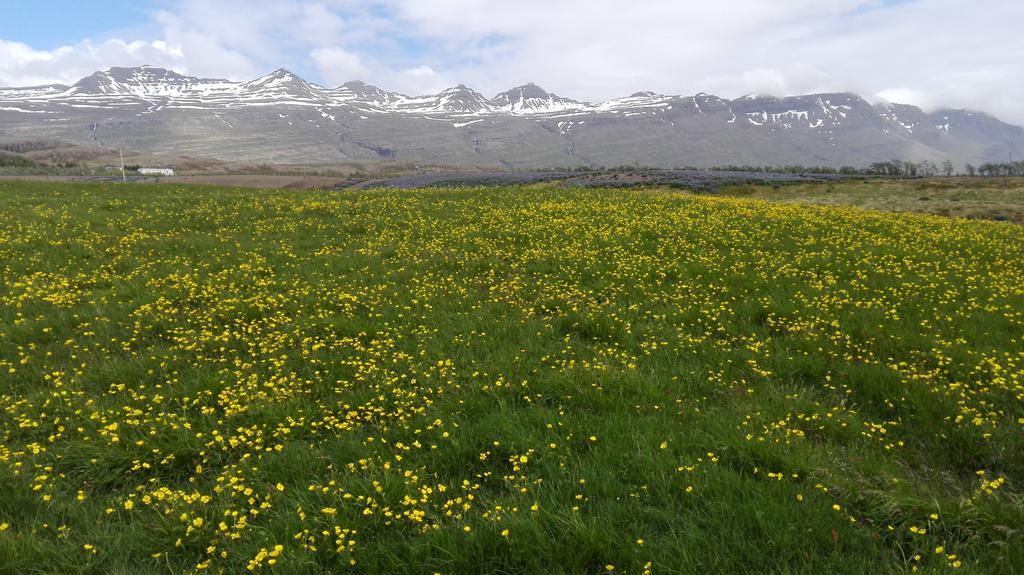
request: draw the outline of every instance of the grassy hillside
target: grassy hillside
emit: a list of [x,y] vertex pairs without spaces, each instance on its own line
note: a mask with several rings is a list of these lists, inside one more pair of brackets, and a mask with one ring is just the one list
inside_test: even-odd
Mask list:
[[209,188],[5,183],[0,189],[0,573],[340,573],[767,573],[1024,572],[1024,228],[1005,224],[649,192],[524,188],[343,192],[262,192]]

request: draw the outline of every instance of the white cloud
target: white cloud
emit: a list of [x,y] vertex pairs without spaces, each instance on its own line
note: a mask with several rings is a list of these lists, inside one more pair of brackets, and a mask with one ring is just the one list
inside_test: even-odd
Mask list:
[[474,0],[172,0],[137,37],[151,39],[145,42],[79,41],[57,50],[41,51],[7,42],[0,44],[0,85],[75,79],[98,68],[147,62],[201,75],[248,79],[282,65],[308,72],[312,80],[332,85],[357,78],[406,93],[424,93],[463,81],[489,95],[531,80],[563,95],[588,100],[601,100],[643,90],[685,94],[703,91],[733,98],[748,93],[786,94],[850,90],[876,99],[902,99],[928,107],[945,105],[981,109],[1024,124],[1024,43],[1017,40],[1019,23],[1024,20],[1024,3],[1017,0],[721,0],[711,3],[687,0],[517,0],[513,2]]
[[906,88],[894,88],[881,91],[874,94],[872,99],[882,102],[908,104],[924,108],[931,108],[937,105],[933,97],[929,94],[918,90]]
[[304,3],[298,9],[300,15],[297,21],[296,31],[309,43],[320,45],[333,43],[342,34],[346,26],[344,20],[323,3]]
[[385,86],[393,86],[398,91],[409,94],[418,95],[436,93],[449,87],[459,82],[454,82],[439,74],[431,66],[421,65],[416,67],[397,71],[389,71],[384,81]]
[[479,62],[464,67],[454,62],[445,72],[492,92],[530,79],[566,95],[598,100],[647,89],[670,93],[712,92],[730,98],[753,92],[783,95],[821,91],[854,91],[863,95],[907,95],[920,105],[968,107],[985,110],[1017,123],[1024,123],[1024,67],[1024,42],[1019,41],[1019,22],[1024,21],[1024,4],[1018,0],[836,0],[828,2],[813,0],[719,0],[711,3],[673,0],[592,0],[585,3],[563,0],[525,0],[498,3],[485,0],[393,0],[395,11],[425,37],[441,39],[442,45],[458,38],[453,53],[495,37],[499,45]]
[[363,64],[360,56],[337,46],[326,47],[314,49],[310,55],[324,81],[329,85],[334,86],[350,80],[366,77],[369,71]]
[[161,40],[149,42],[138,41],[128,42],[115,39],[97,43],[88,40],[51,50],[36,50],[24,44],[0,40],[0,85],[11,86],[38,85],[56,83],[72,83],[100,69],[113,65],[130,66],[148,63],[175,68],[187,68],[185,57],[180,48]]
[[318,48],[310,52],[310,56],[324,84],[333,87],[352,80],[372,81],[395,91],[415,95],[439,92],[452,84],[429,66],[424,65],[402,70],[395,70],[375,60],[368,62],[360,55],[336,46],[322,48]]

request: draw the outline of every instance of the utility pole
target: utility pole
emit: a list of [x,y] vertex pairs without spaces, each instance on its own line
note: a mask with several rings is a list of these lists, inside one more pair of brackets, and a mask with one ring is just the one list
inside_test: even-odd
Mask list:
[[123,149],[119,149],[120,157],[121,161],[122,181],[124,183],[126,183],[126,177],[124,161],[123,153]]

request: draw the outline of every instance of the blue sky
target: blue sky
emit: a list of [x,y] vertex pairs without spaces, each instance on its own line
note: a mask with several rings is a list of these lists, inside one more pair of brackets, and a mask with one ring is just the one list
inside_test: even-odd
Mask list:
[[84,38],[104,38],[120,29],[137,27],[141,23],[148,23],[150,14],[161,7],[160,2],[143,2],[124,0],[93,0],[84,1],[62,0],[13,0],[0,19],[0,38],[21,42],[37,48],[50,50]]
[[359,79],[405,93],[428,93],[463,82],[488,95],[531,81],[562,95],[595,102],[644,90],[678,94],[712,93],[729,98],[751,93],[782,95],[829,91],[853,91],[871,99],[905,102],[928,108],[947,106],[979,109],[1024,124],[1024,42],[1019,41],[1019,23],[1024,21],[1024,2],[1017,0],[698,0],[183,0],[126,1],[10,0],[0,24],[0,86],[71,82],[109,66],[158,65],[194,75],[246,80],[283,66],[326,86]]

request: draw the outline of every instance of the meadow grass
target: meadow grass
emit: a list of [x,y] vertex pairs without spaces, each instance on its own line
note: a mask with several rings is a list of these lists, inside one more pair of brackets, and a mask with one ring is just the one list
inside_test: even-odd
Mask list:
[[726,195],[788,202],[827,205],[844,205],[882,211],[905,212],[978,219],[1006,221],[1024,225],[1024,178],[992,178],[956,177],[950,178],[913,179],[875,178],[865,180],[857,179],[803,183],[780,186],[758,185],[730,186],[721,191]]
[[0,573],[771,573],[1024,572],[1024,260],[1024,228],[1003,224],[654,192],[520,188],[337,192],[0,182]]

